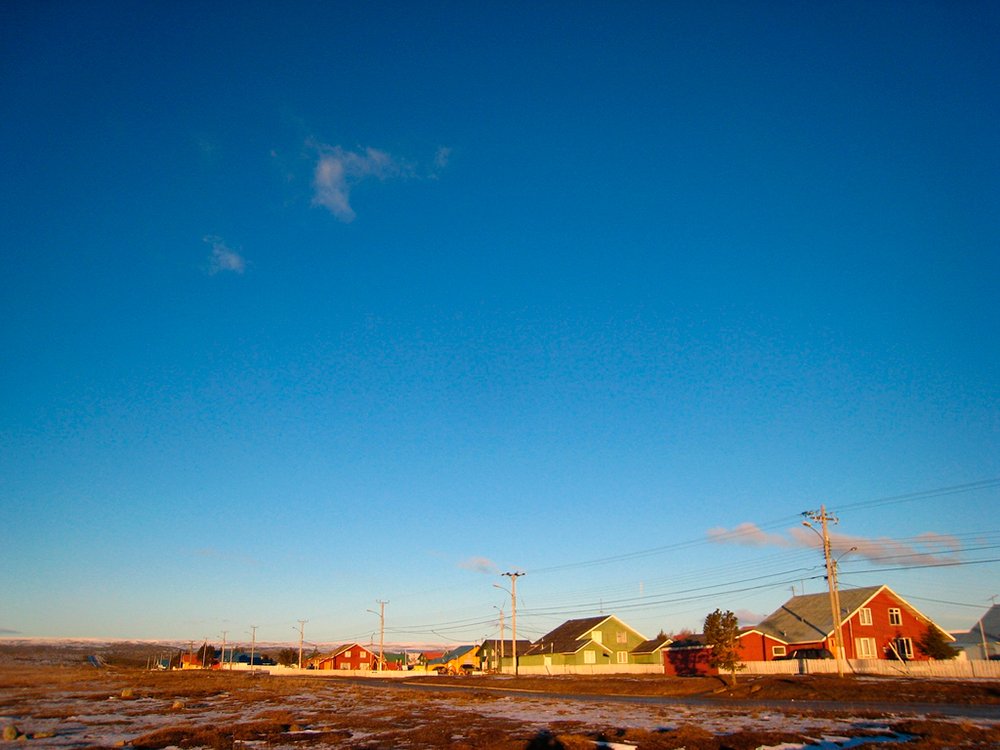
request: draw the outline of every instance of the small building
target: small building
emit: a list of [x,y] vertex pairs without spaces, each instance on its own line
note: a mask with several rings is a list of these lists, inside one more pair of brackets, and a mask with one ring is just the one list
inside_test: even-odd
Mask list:
[[955,641],[952,645],[958,649],[967,659],[984,660],[1000,658],[1000,605],[993,605],[968,631],[956,632],[952,633]]
[[718,669],[709,663],[709,655],[712,647],[707,646],[703,634],[691,634],[680,640],[671,642],[661,650],[664,668],[664,673],[670,676],[713,676],[719,673]]
[[476,656],[477,647],[473,645],[460,645],[436,658],[428,661],[426,667],[428,671],[434,671],[451,674],[467,673],[479,669],[479,662]]
[[655,638],[644,641],[631,650],[632,663],[639,664],[660,664],[664,661],[662,654],[664,649],[668,647],[673,641],[670,637],[664,634],[660,634]]
[[[499,671],[503,667],[512,665],[513,644],[510,639],[503,640],[495,639],[486,640],[480,645],[476,654],[481,669],[488,671]],[[518,639],[515,643],[518,655],[524,654],[531,645],[531,641]]]
[[523,655],[519,655],[519,665],[527,667],[562,667],[567,666],[606,667],[602,671],[614,671],[614,667],[634,663],[631,657],[632,650],[649,639],[613,615],[602,615],[594,617],[569,620],[536,641]]
[[310,660],[309,665],[312,669],[329,670],[364,671],[373,669],[376,661],[376,656],[367,648],[357,643],[352,643],[339,646],[333,652]]

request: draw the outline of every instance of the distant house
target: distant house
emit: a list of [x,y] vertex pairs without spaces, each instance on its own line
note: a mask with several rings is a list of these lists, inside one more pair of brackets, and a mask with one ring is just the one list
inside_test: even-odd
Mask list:
[[479,668],[479,662],[476,656],[477,647],[473,645],[461,645],[445,653],[441,656],[428,661],[426,666],[428,670],[453,674],[471,671]]
[[[951,642],[954,638],[885,585],[839,591],[845,659],[885,659],[924,660],[928,658],[916,646],[929,628],[936,628]],[[833,653],[834,622],[828,594],[796,595],[753,628],[741,634],[740,642],[743,661],[766,660],[793,656],[800,649],[825,649]]]
[[[499,671],[502,666],[512,666],[512,645],[511,640],[490,639],[483,642],[476,653],[481,668],[487,671]],[[531,647],[531,642],[527,640],[516,640],[516,646],[518,655],[524,654]]]
[[643,641],[631,650],[631,657],[632,663],[641,664],[660,664],[664,661],[662,654],[664,649],[668,647],[673,641],[669,636],[662,634],[655,638]]
[[968,632],[956,632],[952,634],[956,641],[952,645],[958,649],[969,659],[987,659],[1000,657],[1000,605],[993,605],[976,623]]
[[383,669],[388,670],[405,670],[409,669],[408,660],[408,655],[404,652],[393,652],[385,651],[383,654]]
[[594,617],[568,620],[533,643],[522,656],[519,652],[519,664],[526,667],[599,666],[609,668],[601,671],[613,671],[613,667],[635,663],[631,656],[632,650],[649,639],[613,615],[601,615]]
[[374,669],[376,658],[372,651],[357,643],[351,643],[339,646],[331,653],[311,659],[309,664],[313,669],[327,670],[364,671]]

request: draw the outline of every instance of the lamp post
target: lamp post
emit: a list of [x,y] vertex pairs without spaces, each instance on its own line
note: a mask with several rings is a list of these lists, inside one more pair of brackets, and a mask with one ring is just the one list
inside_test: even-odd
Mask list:
[[831,612],[833,620],[834,633],[833,642],[838,675],[841,679],[844,675],[842,645],[842,626],[837,588],[835,563],[831,555],[831,547],[827,523],[830,518],[826,513],[825,506],[821,506],[820,512],[808,512],[803,514],[821,522],[822,534],[807,520],[802,522],[802,525],[810,529],[821,538],[827,574]]
[[367,611],[380,617],[380,632],[379,651],[377,669],[376,671],[381,672],[383,668],[384,628],[384,609],[386,602],[379,599],[377,603],[381,606],[379,612],[369,609]]
[[495,610],[496,608],[499,613],[499,627],[500,631],[499,644],[500,650],[498,666],[498,671],[502,671],[502,664],[504,656],[504,608],[493,605]]
[[[516,627],[517,623],[516,616],[516,581],[518,577],[525,575],[523,572],[506,572],[501,575],[511,578],[511,588],[509,592],[511,595],[512,617],[512,636],[511,640],[512,646],[512,658],[514,675],[518,676],[517,642],[516,644]],[[492,584],[497,588],[506,591],[508,590],[498,584]]]

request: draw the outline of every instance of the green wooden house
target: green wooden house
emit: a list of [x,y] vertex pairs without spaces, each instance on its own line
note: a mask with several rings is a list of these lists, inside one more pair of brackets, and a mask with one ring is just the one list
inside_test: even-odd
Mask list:
[[594,617],[568,620],[532,644],[523,655],[519,653],[519,665],[526,667],[561,667],[565,666],[610,667],[614,665],[626,665],[636,663],[631,654],[633,649],[647,641],[644,636],[613,615],[602,615]]

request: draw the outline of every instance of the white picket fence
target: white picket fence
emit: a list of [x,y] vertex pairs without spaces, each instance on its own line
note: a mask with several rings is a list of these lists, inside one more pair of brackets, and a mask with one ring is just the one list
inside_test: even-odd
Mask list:
[[[664,668],[662,664],[626,664],[598,665],[566,665],[532,666],[519,665],[518,674],[523,676],[546,675],[552,676],[561,675],[599,675],[622,674],[664,674]],[[504,667],[503,672],[507,674],[513,674],[512,667]]]
[[[903,662],[889,660],[845,660],[845,674],[855,674],[912,677],[983,679],[1000,679],[1000,661],[970,660],[917,661]],[[744,673],[755,674],[810,674],[837,673],[837,662],[831,658],[824,660],[790,660],[755,662],[745,662],[746,669]]]

